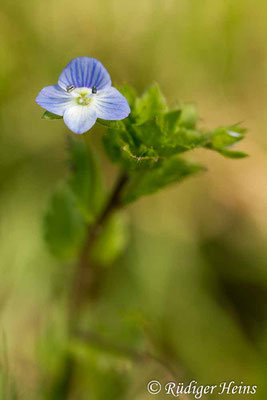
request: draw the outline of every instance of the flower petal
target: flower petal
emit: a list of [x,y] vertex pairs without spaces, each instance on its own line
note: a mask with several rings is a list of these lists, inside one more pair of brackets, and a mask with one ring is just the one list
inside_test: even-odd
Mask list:
[[38,95],[36,99],[37,104],[38,104],[42,107],[48,111],[58,115],[62,116],[64,112],[69,105],[72,100],[72,96],[57,85],[53,85],[43,88],[41,91]]
[[110,87],[105,89],[98,92],[95,99],[94,104],[94,108],[96,109],[97,117],[102,119],[109,120],[120,120],[126,118],[129,114],[131,110],[128,103],[126,99],[118,90],[113,87]]
[[96,86],[97,90],[103,89],[103,88],[111,86],[111,80],[109,75],[107,71],[103,66],[100,61],[93,58],[85,57],[80,57],[72,60],[68,64],[61,74],[58,81],[59,86],[65,89],[69,85],[73,85],[77,88],[80,87],[84,87],[93,88],[93,86]]
[[63,117],[65,123],[68,127],[71,130],[75,133],[80,134],[84,133],[87,131],[95,124],[96,120],[96,113],[93,107],[88,105],[89,106],[74,105],[68,108],[65,110]]

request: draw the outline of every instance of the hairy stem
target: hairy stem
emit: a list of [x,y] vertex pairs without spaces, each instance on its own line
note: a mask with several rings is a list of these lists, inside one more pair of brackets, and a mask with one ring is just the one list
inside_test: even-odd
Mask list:
[[71,325],[74,329],[80,313],[87,302],[88,298],[93,297],[94,287],[97,277],[96,267],[90,258],[90,252],[97,238],[101,232],[108,218],[118,209],[122,206],[121,199],[121,193],[128,180],[127,174],[121,174],[118,179],[112,192],[109,200],[103,209],[93,226],[88,227],[87,235],[77,263],[70,301],[70,311]]
[[[121,199],[121,193],[128,181],[128,176],[125,174],[121,174],[116,183],[109,199],[93,226],[88,227],[87,236],[75,269],[74,281],[70,298],[69,325],[69,333],[71,337],[75,337],[82,341],[88,342],[108,351],[114,351],[123,355],[136,362],[153,362],[159,365],[165,372],[169,379],[174,380],[177,376],[176,371],[165,359],[157,356],[149,352],[139,352],[114,343],[107,343],[104,339],[97,337],[94,333],[79,331],[79,319],[84,307],[92,296],[98,273],[98,269],[90,257],[91,250],[103,227],[110,216],[118,209],[122,206]],[[53,394],[57,394],[57,400],[71,400],[74,386],[77,363],[74,356],[70,354],[67,358],[63,369],[61,378],[56,383],[53,389]],[[186,395],[181,395],[181,399],[186,400],[190,400]]]
[[[127,174],[121,174],[116,183],[109,199],[93,226],[88,227],[86,238],[78,260],[76,265],[73,284],[70,295],[70,299],[68,319],[68,327],[70,337],[80,337],[77,334],[77,328],[80,316],[89,299],[92,298],[92,294],[97,279],[98,269],[90,257],[91,250],[98,236],[109,217],[118,209],[122,206],[121,199],[121,193],[128,180]],[[63,368],[62,375],[55,384],[52,389],[52,393],[55,395],[57,400],[67,400],[71,399],[72,388],[76,369],[76,360],[70,353],[66,360]]]

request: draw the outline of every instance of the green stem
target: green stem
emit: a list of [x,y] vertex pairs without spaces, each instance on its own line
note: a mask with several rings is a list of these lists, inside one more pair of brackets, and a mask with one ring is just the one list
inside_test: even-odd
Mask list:
[[83,306],[85,306],[93,291],[97,276],[97,267],[90,258],[90,252],[97,238],[101,232],[106,222],[113,213],[122,206],[121,199],[121,193],[128,180],[127,174],[121,174],[114,188],[109,200],[99,216],[93,226],[88,227],[87,235],[77,263],[71,297],[70,312],[70,317],[73,321],[70,321],[72,327],[75,327],[78,321],[79,315],[82,310]]
[[[118,179],[108,201],[93,226],[88,226],[87,235],[76,266],[74,274],[73,286],[71,290],[69,301],[68,328],[70,338],[80,337],[77,333],[80,316],[84,307],[92,297],[92,293],[97,280],[98,269],[90,257],[90,252],[103,227],[110,216],[118,209],[122,206],[121,199],[121,193],[129,178],[125,174],[121,174]],[[71,398],[72,389],[76,370],[76,359],[70,352],[66,357],[64,365],[62,369],[62,374],[53,386],[49,396],[49,400],[67,400]]]

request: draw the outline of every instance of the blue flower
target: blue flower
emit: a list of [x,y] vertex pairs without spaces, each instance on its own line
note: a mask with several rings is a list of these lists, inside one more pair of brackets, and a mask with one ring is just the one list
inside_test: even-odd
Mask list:
[[120,120],[126,118],[130,112],[130,108],[126,99],[118,90],[111,86],[111,80],[107,71],[99,61],[93,58],[85,57],[81,57],[71,60],[61,74],[57,84],[43,88],[36,98],[36,102],[42,107],[48,111],[63,117],[65,123],[74,133],[81,134],[89,130],[95,123],[97,118],[108,120]]

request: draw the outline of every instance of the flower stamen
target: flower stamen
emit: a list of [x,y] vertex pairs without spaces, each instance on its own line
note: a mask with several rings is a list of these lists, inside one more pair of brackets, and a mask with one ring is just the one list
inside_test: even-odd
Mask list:
[[76,100],[79,105],[84,105],[82,106],[89,105],[92,100],[88,95],[88,93],[79,93],[79,95],[76,99]]
[[68,85],[66,88],[67,92],[69,93],[74,90],[75,86],[74,88],[74,85]]

